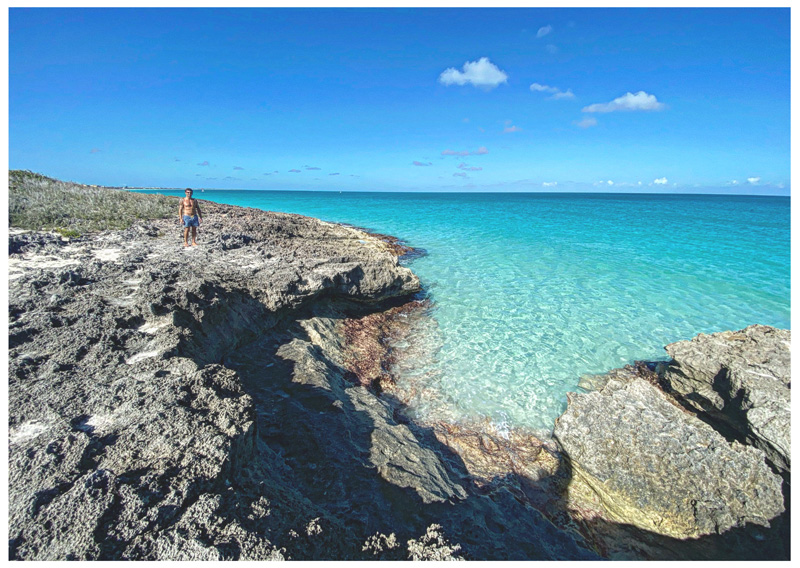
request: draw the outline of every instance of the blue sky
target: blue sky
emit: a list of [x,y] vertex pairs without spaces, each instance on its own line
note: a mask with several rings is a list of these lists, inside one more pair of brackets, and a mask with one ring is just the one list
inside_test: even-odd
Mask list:
[[74,181],[110,185],[262,189],[477,191],[617,191],[790,194],[790,16],[788,8],[772,9],[126,9],[11,9],[9,15],[9,166]]

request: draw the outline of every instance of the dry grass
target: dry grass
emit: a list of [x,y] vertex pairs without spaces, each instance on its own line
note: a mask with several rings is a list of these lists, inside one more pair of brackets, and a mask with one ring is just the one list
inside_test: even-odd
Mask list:
[[177,201],[173,198],[157,195],[136,194],[124,190],[89,186],[56,180],[30,171],[9,170],[9,226],[25,229],[57,231],[66,236],[70,236],[111,229],[125,229],[138,220],[163,218],[177,215]]

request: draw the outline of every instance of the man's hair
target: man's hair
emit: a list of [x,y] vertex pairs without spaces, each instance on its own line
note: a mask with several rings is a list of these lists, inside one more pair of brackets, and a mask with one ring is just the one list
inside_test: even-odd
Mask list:
[[186,188],[185,192],[186,191],[188,191],[193,194],[193,190],[190,188]]

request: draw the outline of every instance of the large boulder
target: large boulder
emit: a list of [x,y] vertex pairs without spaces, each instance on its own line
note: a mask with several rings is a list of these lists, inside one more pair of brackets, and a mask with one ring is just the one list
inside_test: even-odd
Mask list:
[[607,521],[632,525],[657,534],[683,539],[718,533],[749,523],[765,526],[784,511],[780,477],[774,474],[765,462],[763,451],[736,442],[730,443],[712,428],[671,401],[659,388],[639,377],[628,380],[612,379],[599,391],[570,395],[566,412],[557,420],[554,433],[571,466],[573,477],[574,493],[594,493]]
[[690,341],[682,341],[668,345],[666,349],[672,360],[662,375],[666,385],[686,404],[705,414],[710,421],[734,431],[737,439],[762,449],[772,464],[786,472],[790,471],[791,448],[790,431],[791,405],[790,394],[791,372],[791,331],[760,325],[752,325],[742,330],[699,335]]

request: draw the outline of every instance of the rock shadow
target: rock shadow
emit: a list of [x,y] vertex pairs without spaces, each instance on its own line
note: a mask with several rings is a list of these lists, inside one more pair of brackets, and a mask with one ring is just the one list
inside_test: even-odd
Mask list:
[[[266,536],[295,559],[363,559],[369,557],[361,548],[370,535],[394,533],[403,546],[380,553],[383,559],[405,559],[405,541],[419,538],[431,524],[440,524],[447,539],[460,545],[459,556],[476,559],[597,559],[578,533],[559,529],[540,512],[503,484],[481,489],[474,482],[461,458],[435,438],[433,431],[397,418],[392,411],[392,403],[347,380],[347,369],[311,340],[317,325],[332,325],[351,314],[386,309],[387,305],[367,306],[340,302],[333,312],[326,301],[324,310],[312,305],[273,326],[254,340],[227,353],[220,362],[237,373],[245,391],[253,399],[257,417],[255,454],[239,472],[232,472],[223,510],[243,527]],[[431,471],[428,463],[407,471],[417,458],[407,452],[434,452],[438,471]],[[248,513],[262,497],[272,503],[275,512],[265,520]],[[393,477],[417,479],[424,490],[388,481]],[[396,435],[400,426],[407,428],[411,436]],[[234,547],[228,547],[232,558],[239,558]],[[321,532],[310,529],[312,519]]]
[[[407,419],[403,412],[393,412],[403,404],[386,393],[379,396],[349,379],[347,369],[318,344],[325,325],[335,326],[346,318],[383,310],[408,299],[396,299],[376,306],[327,299],[286,315],[258,331],[250,327],[245,342],[221,356],[220,363],[239,374],[244,390],[253,400],[257,417],[255,450],[249,459],[230,459],[236,462],[219,513],[284,548],[287,556],[294,559],[363,559],[369,557],[361,546],[370,535],[394,533],[401,544],[420,537],[432,523],[441,525],[446,538],[462,547],[456,554],[469,559],[528,560],[652,559],[671,560],[789,559],[789,512],[772,521],[772,529],[751,525],[696,539],[679,540],[589,514],[577,519],[562,494],[573,478],[569,462],[564,455],[555,474],[538,480],[513,472],[479,484],[460,456],[438,440],[433,430]],[[402,444],[378,447],[379,434],[403,425],[413,436],[413,444],[436,455],[449,485],[462,487],[465,492],[437,500],[423,497],[419,490],[391,482],[375,460],[375,452],[388,454],[408,451]],[[381,552],[375,559],[405,559],[405,545]],[[209,363],[205,341],[193,341],[189,351],[198,350],[197,363]],[[228,546],[216,547],[226,558],[240,559],[242,548],[233,542]],[[271,516],[252,515],[258,503],[265,498],[274,508]],[[423,484],[427,473],[422,469],[408,472]],[[250,312],[248,323],[260,320]],[[213,340],[216,333],[197,337]]]

